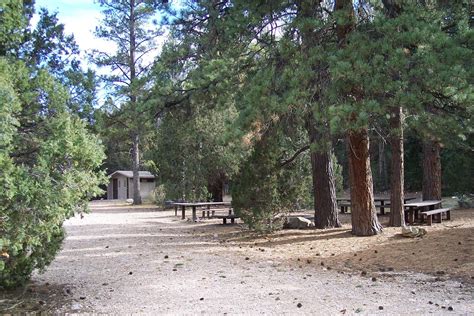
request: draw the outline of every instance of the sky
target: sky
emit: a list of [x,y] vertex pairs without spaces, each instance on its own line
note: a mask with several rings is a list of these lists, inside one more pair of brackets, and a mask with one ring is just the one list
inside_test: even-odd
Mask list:
[[[57,12],[57,16],[60,23],[64,24],[66,34],[73,34],[76,41],[81,51],[80,59],[85,67],[95,70],[98,75],[107,75],[111,73],[111,70],[107,68],[98,68],[93,64],[91,64],[86,54],[94,49],[112,54],[116,51],[116,45],[112,42],[94,37],[94,29],[99,25],[102,18],[101,9],[100,5],[93,0],[36,0],[34,5],[37,13],[41,7],[45,7],[50,13]],[[157,49],[150,52],[144,59],[144,63],[150,63],[159,54],[161,45],[165,39],[163,38],[157,42]],[[107,92],[104,90],[99,90],[99,97],[102,101]],[[33,26],[39,20],[36,14],[32,20]]]
[[36,0],[36,12],[41,7],[45,7],[51,12],[58,12],[58,18],[60,22],[65,25],[65,30],[67,34],[74,34],[75,39],[81,50],[86,51],[94,48],[103,51],[110,51],[111,47],[111,43],[100,39],[95,38],[93,33],[101,18],[101,13],[100,6],[93,1],[95,0]]

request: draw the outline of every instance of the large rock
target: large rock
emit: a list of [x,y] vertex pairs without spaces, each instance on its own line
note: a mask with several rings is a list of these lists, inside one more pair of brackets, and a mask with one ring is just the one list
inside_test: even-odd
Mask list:
[[311,221],[303,217],[287,217],[286,222],[285,220],[284,228],[289,229],[304,229],[314,227],[314,223]]
[[427,233],[426,229],[413,226],[405,226],[403,227],[402,228],[402,236],[412,238],[420,237],[426,234]]

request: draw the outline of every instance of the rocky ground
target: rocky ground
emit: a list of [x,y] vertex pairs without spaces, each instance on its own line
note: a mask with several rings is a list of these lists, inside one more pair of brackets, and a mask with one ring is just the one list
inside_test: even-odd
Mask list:
[[149,206],[135,207],[115,205],[103,202],[92,204],[92,213],[68,220],[65,225],[68,235],[62,251],[44,273],[34,275],[32,281],[26,288],[12,292],[4,292],[0,298],[0,309],[5,314],[36,311],[53,313],[166,314],[425,314],[472,315],[474,310],[473,295],[474,257],[474,210],[453,211],[453,220],[427,228],[429,233],[422,238],[408,239],[401,237],[399,229],[387,228],[382,235],[371,237],[355,237],[350,234],[349,215],[342,215],[343,228],[329,230],[286,230],[270,235],[258,236],[244,230],[241,225],[224,225],[218,220],[206,220],[196,223],[174,217],[174,211],[162,211]]

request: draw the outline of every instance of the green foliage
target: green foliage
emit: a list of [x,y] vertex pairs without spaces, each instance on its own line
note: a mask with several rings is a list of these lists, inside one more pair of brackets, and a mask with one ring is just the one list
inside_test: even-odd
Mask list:
[[0,269],[0,287],[11,287],[19,285],[26,281],[34,269],[41,269],[51,262],[61,245],[64,234],[62,222],[77,212],[86,210],[87,201],[101,192],[98,186],[106,181],[103,174],[96,172],[104,157],[102,148],[97,138],[89,134],[84,123],[76,117],[68,114],[66,104],[68,96],[64,88],[53,79],[48,73],[32,71],[18,61],[0,58],[0,125],[2,132],[0,140],[0,182],[3,189],[0,193],[0,249],[2,253]]
[[[105,83],[108,98],[101,109],[97,111],[98,131],[106,146],[107,159],[105,167],[111,172],[120,169],[132,169],[136,175],[139,170],[143,170],[142,151],[146,153],[149,145],[148,138],[153,130],[153,108],[148,101],[151,82],[149,75],[153,59],[157,52],[157,39],[162,33],[156,19],[158,6],[156,1],[148,1],[98,0],[98,4],[102,7],[102,20],[95,32],[96,36],[109,42],[116,49],[113,53],[97,50],[92,51],[89,58],[98,66],[107,69],[107,74],[102,76],[101,80]],[[139,186],[135,184],[133,195],[134,203],[141,204]]]
[[335,181],[335,183],[336,193],[341,195],[344,190],[343,179],[343,166],[339,163],[335,154],[333,152],[332,157],[333,166]]
[[243,163],[238,174],[234,180],[232,188],[233,206],[236,214],[240,216],[245,223],[248,224],[250,229],[254,229],[260,231],[269,231],[280,228],[283,226],[282,217],[288,210],[281,205],[281,192],[278,190],[281,177],[281,170],[277,164],[277,148],[271,144],[268,144],[269,140],[261,140],[247,160]]
[[[271,223],[278,213],[288,211],[297,196],[304,196],[310,189],[308,155],[303,155],[287,168],[280,168],[280,163],[309,142],[313,150],[327,150],[335,138],[342,138],[351,130],[365,129],[387,138],[401,131],[390,129],[391,109],[402,107],[406,116],[404,127],[419,138],[439,139],[453,149],[460,148],[473,132],[472,117],[472,35],[467,2],[445,3],[406,1],[397,17],[387,18],[382,1],[358,2],[365,7],[356,11],[355,28],[351,31],[344,46],[340,44],[333,26],[344,18],[345,12],[330,14],[332,3],[307,1],[265,3],[243,0],[217,3],[209,0],[189,3],[172,23],[171,36],[155,69],[157,111],[163,119],[155,159],[166,182],[167,192],[183,192],[175,196],[189,195],[193,188],[200,192],[197,196],[205,199],[205,170],[216,171],[199,156],[208,150],[198,135],[204,131],[193,127],[203,111],[232,107],[237,112],[224,130],[247,146],[250,155],[243,155],[237,163],[239,172],[231,176],[234,205],[251,227],[276,227]],[[417,145],[407,143],[407,188],[416,188],[421,179]],[[342,191],[342,169],[335,165],[337,190]],[[346,164],[346,147],[337,148],[340,163]],[[449,171],[457,169],[449,164],[445,177],[453,179],[457,176]],[[199,163],[187,161],[192,154]],[[315,130],[309,141],[307,131]],[[462,156],[469,151],[464,147]],[[294,190],[291,194],[283,188]],[[168,141],[165,135],[173,135]]]
[[166,197],[167,195],[165,190],[165,186],[161,184],[156,187],[153,192],[154,200],[154,201],[158,206],[165,207]]
[[23,29],[27,23],[27,18],[24,13],[23,1],[19,0],[2,0],[0,3],[0,56],[4,56],[17,48],[21,43],[23,39]]
[[243,151],[238,141],[232,140],[228,138],[227,124],[236,117],[235,109],[231,108],[223,110],[215,109],[200,112],[197,105],[194,114],[190,116],[184,111],[177,110],[168,113],[161,118],[153,143],[154,147],[149,157],[155,161],[158,169],[158,181],[164,185],[168,200],[183,199],[193,201],[210,199],[208,186],[217,181],[225,181],[231,178],[235,173]]
[[1,11],[0,42],[0,56],[7,56],[23,60],[28,66],[37,69],[45,69],[64,85],[68,88],[69,96],[67,103],[68,109],[92,125],[93,121],[93,107],[96,103],[97,80],[93,71],[89,69],[84,71],[79,59],[79,49],[73,36],[65,34],[64,25],[60,23],[57,17],[57,13],[50,13],[44,8],[38,12],[38,22],[34,26],[30,22],[34,9],[34,0],[28,0],[21,1],[15,0],[7,0],[0,4]]
[[282,158],[285,154],[285,150],[290,147],[291,139],[282,134],[278,123],[273,122],[262,134],[256,136],[251,154],[240,165],[239,173],[233,178],[232,187],[232,204],[236,212],[251,229],[262,231],[270,231],[282,228],[284,218],[287,213],[296,208],[312,204],[311,186],[312,187],[309,157],[305,155],[289,164],[282,166]]
[[[474,189],[474,179],[470,176],[463,176],[466,175],[474,174],[474,166],[473,149],[467,148],[447,148],[442,151],[441,157],[442,167],[442,181],[443,195],[446,196],[465,193],[473,193]],[[472,142],[473,137],[471,136],[471,148],[474,148],[474,144]]]

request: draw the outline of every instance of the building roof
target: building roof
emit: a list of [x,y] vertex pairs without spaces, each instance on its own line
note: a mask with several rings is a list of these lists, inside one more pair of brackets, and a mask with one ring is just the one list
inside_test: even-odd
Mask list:
[[[128,178],[133,178],[133,173],[132,171],[128,171],[118,170],[109,175],[109,177],[114,177],[112,176],[120,175],[124,176]],[[139,171],[139,176],[140,178],[153,179],[156,177],[148,171]]]

